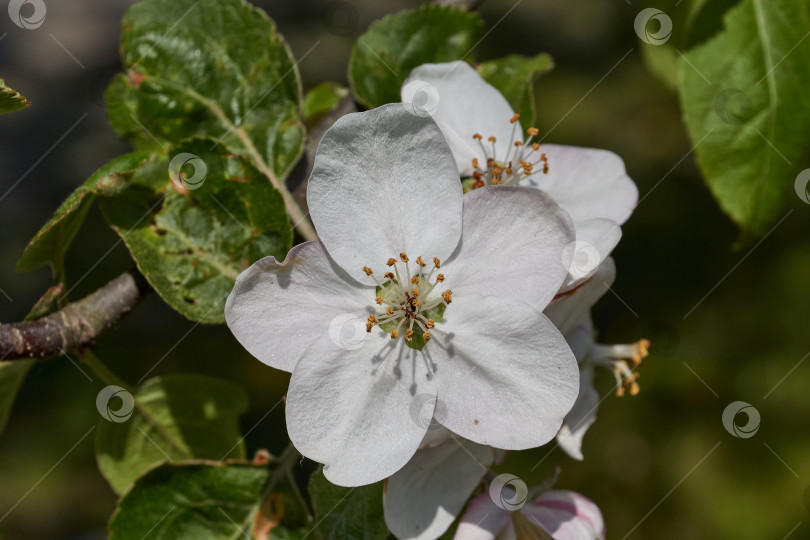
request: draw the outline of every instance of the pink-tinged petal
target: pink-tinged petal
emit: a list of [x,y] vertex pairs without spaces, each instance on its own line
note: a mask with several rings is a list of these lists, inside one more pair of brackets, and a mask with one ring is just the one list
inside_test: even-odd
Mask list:
[[[491,156],[492,143],[486,140],[491,136],[495,137],[496,159],[503,160],[510,149],[510,143],[514,127],[516,140],[523,140],[520,124],[511,124],[510,120],[515,112],[500,92],[488,83],[465,61],[436,64],[424,64],[414,69],[404,84],[402,90],[403,102],[413,100],[413,90],[434,94],[432,101],[437,103],[428,110],[441,129],[454,155],[459,173],[467,177],[472,174],[472,159],[477,158],[485,164],[485,157],[478,142],[473,139],[473,135],[479,133]],[[430,90],[424,90],[425,83],[431,86]]]
[[601,540],[605,538],[605,529],[603,517],[597,505],[589,499],[575,492],[569,491],[556,490],[546,492],[533,502],[524,506],[520,511],[531,522],[541,527],[552,535],[555,540]]
[[385,519],[390,530],[400,539],[435,540],[447,530],[461,510],[474,489],[485,475],[494,458],[494,449],[455,437],[440,445],[427,449],[420,449],[406,466],[388,479],[384,499]]
[[[414,455],[425,435],[428,424],[421,419],[420,412],[430,416],[436,400],[423,398],[437,395],[434,377],[428,377],[425,360],[421,352],[405,347],[403,339],[393,340],[376,328],[359,348],[351,350],[337,346],[329,336],[324,336],[312,344],[294,370],[287,398],[287,425],[290,439],[304,456],[324,464],[324,475],[333,483],[345,486],[365,485],[387,478],[403,467]],[[439,363],[446,363],[442,350],[435,350],[431,359]]]
[[616,270],[615,264],[612,258],[607,258],[598,268],[595,274],[574,289],[557,295],[544,312],[560,331],[566,336],[577,327],[583,319],[587,318],[592,307],[609,289],[615,280]]
[[368,266],[382,273],[385,261],[405,251],[412,259],[418,257],[446,259],[458,245],[461,229],[462,191],[454,158],[439,128],[431,118],[410,114],[402,104],[389,104],[372,110],[343,116],[324,134],[317,151],[307,190],[307,202],[316,229],[329,254],[353,279],[369,284],[374,281],[363,273],[363,267]]
[[578,398],[570,412],[566,416],[564,422],[557,436],[557,441],[560,447],[571,457],[578,460],[583,460],[583,455],[581,450],[583,438],[588,429],[596,420],[600,397],[593,383],[594,375],[594,368],[589,362],[581,367],[580,378],[580,389]]
[[470,502],[461,519],[453,540],[495,540],[502,531],[507,528],[511,518],[512,512],[501,508],[494,503],[488,491],[476,497]]
[[321,242],[306,242],[292,248],[282,264],[273,257],[262,258],[239,275],[226,303],[225,312],[226,322],[236,338],[252,355],[272,367],[291,372],[309,346],[324,335],[330,335],[339,343],[356,348],[366,337],[364,326],[374,294],[374,288],[359,285],[329,258]]
[[445,348],[446,362],[436,362],[436,377],[439,384],[438,399],[446,406],[436,411],[436,420],[454,432],[472,441],[497,448],[518,450],[540,446],[552,440],[575,401],[579,387],[577,362],[561,334],[545,316],[524,303],[510,298],[454,295],[452,303],[446,309],[443,322],[436,325],[437,344]]
[[491,295],[503,298],[519,299],[541,311],[554,298],[568,272],[568,265],[564,258],[564,250],[575,238],[570,218],[550,198],[538,190],[515,187],[491,186],[477,189],[464,196],[463,227],[461,242],[451,259],[443,263],[441,270],[446,276],[444,286],[460,296],[476,294]]
[[522,185],[531,185],[545,191],[562,207],[570,214],[575,223],[596,218],[604,218],[621,225],[628,219],[637,203],[638,191],[634,183],[628,176],[622,159],[612,152],[605,150],[546,144],[541,144],[541,151],[547,155],[549,166],[549,174],[537,174],[523,181]]

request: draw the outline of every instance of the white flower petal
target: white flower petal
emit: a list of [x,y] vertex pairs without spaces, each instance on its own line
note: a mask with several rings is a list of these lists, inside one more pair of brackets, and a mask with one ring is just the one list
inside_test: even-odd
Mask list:
[[598,268],[594,275],[574,289],[560,294],[551,302],[544,312],[566,337],[589,313],[591,308],[608,290],[615,280],[616,268],[613,259],[608,257]]
[[546,192],[562,207],[571,214],[572,219],[576,222],[597,218],[604,218],[622,225],[630,216],[637,203],[638,191],[634,183],[627,175],[623,161],[618,155],[606,150],[547,144],[541,144],[541,151],[548,157],[549,169],[548,174],[537,174],[523,181],[522,185],[532,185]]
[[[436,394],[436,382],[428,376],[422,354],[405,346],[402,339],[392,340],[376,327],[359,349],[349,350],[337,347],[328,335],[313,343],[293,372],[287,399],[287,425],[290,438],[298,450],[307,457],[324,464],[324,475],[333,483],[345,486],[365,485],[389,477],[405,465],[415,453],[427,430],[428,422],[423,422],[420,412],[431,418]],[[432,357],[434,361],[444,364],[443,351],[435,350]]]
[[555,540],[602,540],[605,536],[605,529],[604,522],[601,512],[594,502],[578,493],[570,491],[555,490],[543,493],[539,498],[523,507],[521,511],[533,523],[540,526],[551,534]]
[[407,89],[421,82],[431,85],[438,97],[438,107],[431,107],[432,116],[443,132],[454,154],[459,172],[466,177],[472,174],[472,159],[477,158],[485,164],[485,158],[478,142],[472,136],[477,133],[483,136],[483,143],[491,154],[491,143],[486,140],[491,136],[496,136],[496,159],[505,159],[515,127],[515,139],[523,141],[520,123],[511,124],[510,120],[515,112],[500,92],[488,83],[465,61],[445,63],[421,65],[413,70],[403,86],[403,102],[410,98]]
[[572,409],[566,416],[563,424],[557,436],[557,441],[560,447],[571,457],[578,460],[583,460],[583,455],[581,449],[583,437],[590,426],[595,422],[600,400],[599,395],[593,383],[594,375],[594,368],[590,363],[586,363],[581,367],[580,378],[580,386],[579,395]]
[[464,196],[463,228],[461,243],[451,259],[442,265],[442,271],[446,277],[445,286],[453,290],[454,295],[481,294],[520,299],[541,311],[555,296],[567,274],[567,266],[563,251],[575,238],[570,218],[549,197],[537,190],[516,187],[492,186],[477,189]]
[[367,308],[374,296],[374,288],[361,286],[353,280],[329,258],[321,242],[306,242],[292,248],[282,264],[273,257],[264,257],[239,275],[226,303],[225,314],[227,323],[236,338],[252,355],[272,367],[291,372],[307,348],[317,339],[330,333],[340,342],[353,346],[365,339],[365,323]]
[[596,273],[601,264],[606,260],[621,238],[621,229],[615,222],[602,218],[597,218],[583,221],[575,222],[576,236],[576,241],[565,248],[564,255],[565,259],[569,261],[568,274],[562,287],[561,292],[573,290]]
[[390,530],[400,539],[432,540],[442,535],[449,527],[464,506],[469,496],[484,476],[494,458],[494,449],[455,437],[436,447],[419,450],[407,465],[387,480],[384,498],[385,519]]
[[461,296],[446,308],[443,322],[436,324],[441,344],[447,348],[445,363],[437,363],[436,377],[439,383],[438,399],[445,407],[437,409],[436,420],[464,438],[497,448],[518,450],[543,445],[555,436],[577,396],[579,371],[575,358],[562,336],[546,316],[520,301],[506,297]]
[[381,271],[386,260],[404,251],[414,259],[418,256],[446,258],[455,248],[460,237],[462,189],[452,154],[435,122],[407,112],[402,104],[389,104],[372,110],[343,116],[324,134],[315,157],[313,171],[308,183],[307,202],[316,229],[329,254],[353,278],[363,283],[374,282],[361,271],[364,265]]
[[511,512],[501,508],[494,503],[487,490],[470,501],[461,519],[453,540],[494,540],[509,524],[511,517]]

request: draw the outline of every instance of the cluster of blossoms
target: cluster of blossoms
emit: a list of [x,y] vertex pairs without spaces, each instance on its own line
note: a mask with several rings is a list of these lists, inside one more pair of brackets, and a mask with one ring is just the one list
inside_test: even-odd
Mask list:
[[407,81],[433,86],[442,99],[435,111],[422,115],[413,103],[393,104],[342,117],[322,136],[306,197],[320,240],[296,245],[282,263],[271,256],[260,260],[240,275],[225,307],[228,326],[246,349],[266,364],[292,373],[286,409],[289,436],[302,455],[324,464],[324,475],[336,485],[355,486],[386,480],[384,503],[386,523],[398,538],[436,539],[443,534],[467,506],[455,538],[603,538],[604,526],[597,506],[579,494],[542,487],[520,511],[503,508],[487,490],[469,501],[506,451],[534,448],[555,440],[570,455],[581,460],[581,438],[594,420],[599,398],[593,385],[593,368],[604,365],[617,374],[618,388],[637,393],[635,368],[648,351],[645,340],[627,347],[595,344],[589,309],[611,284],[616,271],[610,255],[637,200],[637,192],[619,157],[607,151],[540,144],[533,126],[522,136],[519,119],[501,94],[464,62],[418,66]]

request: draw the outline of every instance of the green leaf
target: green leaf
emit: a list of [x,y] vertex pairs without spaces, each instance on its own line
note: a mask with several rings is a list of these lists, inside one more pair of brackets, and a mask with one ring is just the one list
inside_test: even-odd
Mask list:
[[216,540],[232,540],[250,537],[253,517],[269,474],[268,467],[237,463],[226,464],[211,462],[186,462],[161,465],[144,474],[121,499],[109,525],[111,540]]
[[336,106],[348,93],[348,89],[336,83],[327,81],[313,88],[306,93],[304,99],[304,116],[308,127],[312,127]]
[[206,323],[224,323],[224,302],[239,273],[261,257],[274,255],[281,261],[291,245],[292,232],[281,196],[247,160],[208,140],[192,140],[175,147],[169,155],[187,164],[183,168],[184,179],[170,182],[170,162],[154,159],[133,175],[131,187],[117,197],[100,199],[100,207],[107,221],[124,240],[142,274],[169,305],[190,319]]
[[482,35],[484,25],[480,16],[476,13],[456,8],[431,4],[425,4],[415,9],[398,12],[373,23],[354,45],[350,58],[349,77],[352,89],[359,102],[370,108],[393,102],[399,102],[402,83],[414,68],[425,63],[447,62],[466,58]]
[[0,114],[3,114],[16,111],[30,106],[30,101],[23,96],[17,91],[7,86],[4,81],[0,78]]
[[515,54],[499,59],[485,62],[479,67],[479,72],[482,77],[501,92],[516,112],[521,115],[521,124],[524,130],[536,125],[537,118],[534,87],[535,81],[554,67],[553,59],[547,54],[543,53],[531,58]]
[[260,170],[270,172],[282,180],[301,156],[305,141],[305,132],[301,119],[301,86],[298,72],[288,46],[276,30],[274,23],[260,10],[241,0],[142,0],[128,9],[122,23],[121,53],[127,74],[118,77],[107,92],[109,119],[115,131],[138,147],[152,149],[194,136],[215,138],[233,151],[248,156]]
[[[149,379],[133,393],[134,407],[131,417],[120,422],[101,419],[96,430],[95,443],[98,466],[116,493],[122,493],[146,470],[163,461],[180,461],[194,458],[220,460],[227,458],[245,458],[245,449],[239,426],[239,417],[248,409],[247,396],[242,388],[229,382],[205,376],[190,375],[170,375]],[[119,403],[111,403],[107,406],[114,412],[122,407]],[[122,420],[126,415],[124,410],[118,417],[110,416],[115,420]]]
[[763,235],[782,213],[787,199],[794,196],[794,183],[800,171],[807,167],[810,156],[810,114],[804,102],[807,83],[810,78],[810,40],[806,39],[810,21],[810,0],[745,0],[725,16],[725,30],[710,41],[694,49],[685,56],[693,66],[682,65],[681,97],[685,121],[696,150],[698,161],[708,184],[721,206],[748,235]]
[[126,184],[131,173],[141,165],[148,157],[145,153],[130,153],[116,158],[104,165],[72,193],[58,208],[51,219],[40,229],[26,247],[17,264],[17,270],[30,270],[49,263],[55,268],[61,268],[64,255],[80,227],[96,195],[113,195],[121,191]]
[[390,536],[384,520],[382,500],[383,490],[383,483],[349,488],[334,485],[328,481],[320,469],[310,477],[309,490],[314,510],[316,526],[314,532],[317,538],[332,540],[384,540]]
[[35,360],[16,360],[12,361],[0,362],[0,434],[5,428],[6,424],[20,387],[30,369],[34,366]]
[[[672,21],[672,33],[665,43],[654,44],[639,42],[642,57],[650,72],[672,91],[676,91],[681,60],[680,54],[709,39],[722,29],[722,16],[741,0],[670,0],[669,5],[658,0],[646,0],[641,4],[646,8],[654,8],[664,12]],[[648,27],[653,32],[657,31],[656,23],[649,22]]]

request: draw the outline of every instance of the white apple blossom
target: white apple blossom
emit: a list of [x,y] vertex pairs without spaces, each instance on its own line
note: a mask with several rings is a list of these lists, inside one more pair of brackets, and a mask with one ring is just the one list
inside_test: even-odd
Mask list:
[[[512,505],[508,503],[516,498],[514,493],[507,497],[491,489],[474,498],[468,506],[462,518],[454,538],[458,540],[513,540],[532,539],[543,540],[547,539],[560,540],[601,540],[605,538],[605,526],[601,512],[593,501],[576,492],[564,490],[547,490],[542,485],[539,490],[542,494],[525,504]],[[519,509],[511,510],[517,505]]]
[[[554,297],[567,275],[563,251],[575,236],[569,216],[542,191],[522,188],[484,188],[463,197],[454,157],[435,121],[409,113],[401,104],[391,104],[367,112],[344,115],[322,138],[309,181],[307,199],[313,222],[321,240],[296,245],[281,263],[271,256],[258,261],[239,276],[224,309],[228,326],[249,352],[270,366],[292,372],[286,407],[289,437],[302,454],[324,464],[324,475],[335,484],[354,487],[388,478],[410,461],[428,432],[428,424],[413,420],[412,402],[427,394],[428,415],[450,431],[474,443],[505,449],[536,448],[554,438],[578,393],[578,364],[561,334],[541,311]],[[334,329],[335,321],[349,325],[350,339],[344,340],[344,329]],[[433,409],[437,399],[444,404],[440,412]],[[359,338],[353,332],[359,326],[364,330]]]
[[567,415],[557,437],[557,444],[574,459],[583,460],[582,441],[587,430],[595,421],[601,399],[594,385],[595,367],[603,367],[611,371],[616,379],[616,391],[618,396],[623,396],[627,388],[632,396],[638,394],[639,390],[637,367],[648,354],[650,342],[644,338],[633,344],[606,345],[595,342],[595,332],[589,310],[607,291],[615,278],[615,266],[611,257],[602,263],[594,276],[568,295],[559,295],[544,311],[565,336],[580,365],[580,391],[575,405]]
[[409,101],[415,106],[420,103],[420,95],[430,89],[432,97],[430,109],[424,112],[435,119],[452,150],[460,175],[471,179],[468,183],[473,188],[496,184],[536,187],[546,192],[572,217],[576,230],[576,241],[569,246],[571,265],[562,291],[571,290],[592,275],[601,262],[607,258],[621,237],[620,225],[628,219],[638,199],[637,187],[627,175],[622,159],[610,151],[540,143],[538,129],[530,126],[524,138],[518,116],[501,93],[486,81],[467,63],[459,61],[439,64],[424,64],[414,69],[402,88],[403,101]]

